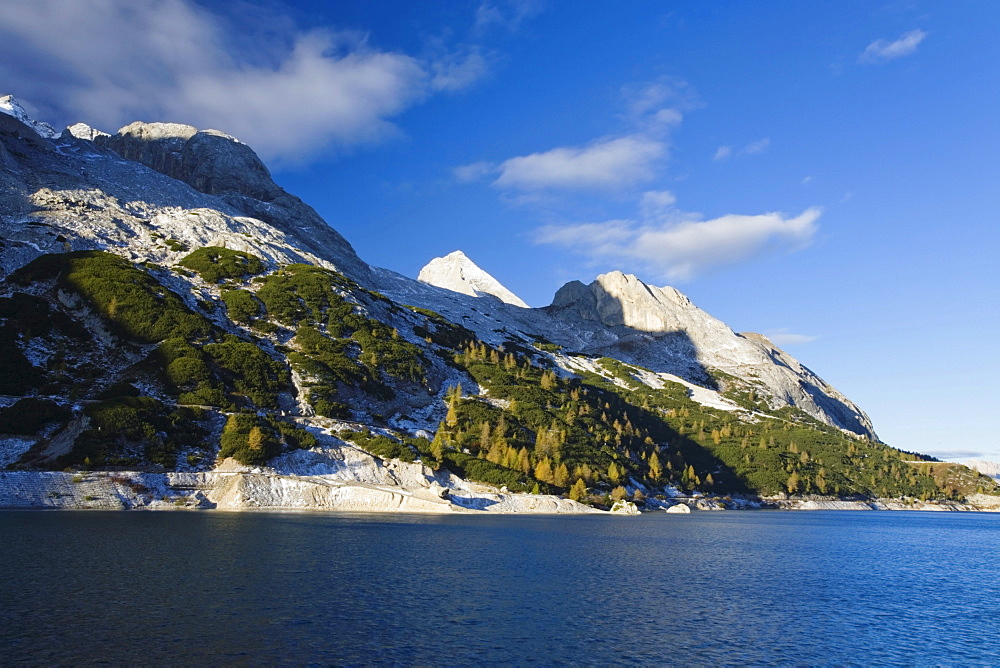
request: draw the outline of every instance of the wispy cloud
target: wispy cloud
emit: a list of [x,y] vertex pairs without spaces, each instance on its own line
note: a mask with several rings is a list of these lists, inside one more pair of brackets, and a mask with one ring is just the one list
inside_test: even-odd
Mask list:
[[503,188],[534,189],[557,188],[619,188],[649,180],[654,176],[656,163],[667,154],[667,147],[663,142],[641,135],[631,135],[623,137],[601,139],[582,147],[561,147],[542,152],[511,158],[500,164],[494,185]]
[[773,330],[769,330],[763,333],[771,342],[778,346],[789,346],[805,344],[817,340],[818,336],[791,333],[787,328]]
[[920,44],[928,36],[925,31],[918,29],[907,32],[893,41],[883,39],[877,40],[869,44],[859,57],[859,63],[880,63],[906,56],[915,52]]
[[471,48],[430,60],[372,47],[363,35],[329,30],[299,30],[284,16],[265,25],[247,25],[255,16],[222,17],[189,0],[154,0],[138,3],[127,0],[34,0],[29,3],[0,3],[0,41],[6,48],[0,67],[0,89],[21,96],[62,124],[81,120],[109,131],[134,120],[167,120],[223,130],[245,141],[267,159],[295,162],[325,151],[380,141],[399,132],[392,119],[433,93],[466,87],[485,74],[483,54]]
[[461,183],[469,183],[482,180],[495,175],[497,171],[497,166],[489,162],[483,161],[455,167],[452,171],[456,180]]
[[694,106],[693,97],[682,82],[664,80],[627,86],[622,90],[626,111],[623,117],[632,132],[602,137],[583,145],[557,147],[496,162],[476,162],[454,168],[453,173],[459,182],[491,179],[494,187],[524,191],[590,189],[618,190],[649,181],[656,176],[669,155],[669,133],[683,121],[683,111]]
[[486,75],[489,69],[489,64],[481,49],[476,46],[465,46],[464,48],[445,53],[440,57],[429,64],[432,77],[430,83],[432,89],[440,91],[451,91],[460,90],[468,87],[480,80]]
[[959,449],[955,450],[931,450],[924,453],[931,456],[946,461],[957,461],[961,462],[966,460],[981,459],[987,456],[987,453],[977,450],[964,450]]
[[525,20],[537,15],[543,11],[545,3],[541,0],[500,0],[492,2],[481,2],[477,8],[474,29],[480,32],[496,27],[512,32],[517,31]]
[[719,147],[716,151],[713,156],[713,160],[718,161],[723,161],[727,160],[732,156],[733,152],[733,146],[724,145]]
[[743,149],[743,153],[750,155],[759,154],[764,152],[769,148],[771,141],[770,139],[765,137],[749,144]]
[[633,126],[645,132],[656,135],[661,135],[672,130],[683,121],[684,113],[700,107],[702,103],[698,97],[685,82],[674,78],[664,77],[654,81],[623,85],[621,93],[625,103],[626,111],[624,118]]
[[771,139],[766,137],[750,143],[742,147],[735,147],[731,145],[724,145],[719,147],[713,155],[713,160],[720,162],[726,161],[732,157],[744,155],[756,155],[764,152],[770,147]]
[[810,244],[818,229],[817,221],[821,214],[819,208],[810,208],[794,218],[777,212],[754,215],[731,214],[708,220],[701,220],[699,216],[675,209],[672,194],[667,191],[655,191],[645,194],[640,204],[639,219],[541,227],[534,238],[537,243],[558,245],[586,256],[595,262],[613,262],[619,265],[635,265],[671,281],[689,280],[713,268],[742,262],[769,252],[798,250]]

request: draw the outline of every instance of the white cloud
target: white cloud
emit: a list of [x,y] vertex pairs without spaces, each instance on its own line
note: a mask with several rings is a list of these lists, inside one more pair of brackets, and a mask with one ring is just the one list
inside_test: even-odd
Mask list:
[[733,146],[720,146],[716,151],[713,156],[713,160],[718,161],[724,161],[728,159],[732,156],[733,152]]
[[521,26],[522,22],[540,13],[544,8],[544,2],[540,0],[502,0],[498,2],[482,2],[477,9],[474,27],[476,31],[482,32],[492,27],[499,27],[513,33]]
[[667,218],[676,211],[674,207],[676,200],[675,195],[669,191],[647,191],[642,196],[639,207],[642,219],[646,221],[661,221]]
[[535,242],[559,245],[587,256],[598,262],[614,262],[620,265],[637,265],[670,281],[688,280],[712,268],[738,263],[769,252],[781,250],[794,251],[809,245],[818,229],[817,221],[821,213],[818,208],[810,208],[794,218],[778,213],[754,215],[731,214],[708,220],[700,220],[695,215],[672,209],[671,193],[655,192],[645,194],[640,205],[642,215],[640,220],[615,220],[599,223],[543,227],[537,231]]
[[[215,15],[190,0],[73,0],[33,0],[29,3],[0,3],[0,42],[7,46],[0,67],[0,89],[21,96],[63,124],[81,120],[111,131],[133,120],[165,120],[225,131],[248,143],[266,159],[293,161],[307,159],[320,151],[379,141],[398,132],[392,119],[436,90],[451,90],[468,85],[484,74],[485,63],[479,51],[471,50],[428,62],[400,53],[376,49],[356,34],[298,30],[282,17],[265,25],[236,25],[236,19]],[[238,20],[252,21],[254,17],[242,16]]]
[[768,149],[770,145],[770,139],[765,137],[749,144],[743,149],[743,153],[750,155],[753,155],[762,153]]
[[770,147],[771,140],[766,137],[750,143],[740,148],[729,145],[719,146],[713,156],[713,160],[720,162],[725,161],[732,157],[746,155],[754,155],[763,153]]
[[497,173],[497,165],[487,162],[477,162],[460,166],[453,169],[453,174],[457,181],[464,183],[479,181]]
[[870,43],[859,57],[859,62],[866,63],[880,63],[906,56],[915,52],[920,44],[928,36],[925,31],[917,29],[907,32],[894,41],[881,39]]
[[[533,196],[544,190],[589,189],[620,190],[648,181],[655,177],[669,155],[669,133],[683,121],[683,110],[697,106],[697,101],[684,82],[663,78],[656,81],[626,85],[622,89],[625,111],[622,117],[631,132],[599,138],[583,146],[563,146],[507,159],[498,163],[476,162],[453,169],[454,177],[461,182],[482,180],[497,174],[491,185],[504,189],[515,189]],[[480,12],[492,12],[492,5],[480,5]]]
[[435,90],[453,91],[466,88],[483,78],[489,69],[487,61],[479,48],[475,47],[467,47],[461,51],[446,54],[431,64],[432,77],[430,86]]
[[658,162],[667,155],[667,145],[662,141],[638,134],[621,137],[600,139],[584,147],[560,147],[537,153],[508,159],[498,166],[499,176],[493,183],[499,187],[531,190],[550,188],[599,188],[614,189],[633,185],[650,179],[654,176]]
[[792,333],[785,327],[780,329],[765,331],[765,336],[773,343],[777,346],[788,346],[805,344],[817,340],[818,336],[807,335]]

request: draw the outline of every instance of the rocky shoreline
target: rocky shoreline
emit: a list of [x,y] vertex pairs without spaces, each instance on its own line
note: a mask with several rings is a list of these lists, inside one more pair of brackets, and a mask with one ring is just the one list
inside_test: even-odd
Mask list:
[[[142,510],[317,511],[450,514],[612,514],[558,496],[525,494],[427,476],[416,484],[403,485],[346,480],[336,475],[301,475],[256,469],[153,473],[129,471],[103,472],[0,471],[0,509]],[[640,510],[644,512],[682,513],[729,510],[820,510],[965,511],[1000,512],[1000,496],[974,495],[964,503],[907,499],[850,500],[831,498],[757,498],[674,497],[646,499]],[[614,514],[637,514],[639,509],[632,503],[615,504]]]

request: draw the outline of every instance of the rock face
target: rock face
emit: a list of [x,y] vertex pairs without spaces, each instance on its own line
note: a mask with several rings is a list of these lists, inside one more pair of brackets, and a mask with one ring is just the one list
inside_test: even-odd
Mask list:
[[[112,248],[138,262],[174,263],[187,248],[211,245],[249,251],[275,263],[304,262],[335,268],[367,287],[373,282],[369,266],[360,260],[349,243],[306,204],[274,184],[266,168],[249,147],[222,133],[169,123],[134,123],[112,136],[79,123],[51,138],[24,115],[16,100],[0,113],[0,232],[7,243],[0,247],[0,277],[44,253]],[[166,239],[176,240],[182,247],[162,243]]]
[[1000,480],[1000,463],[991,461],[981,460],[969,460],[962,463],[966,466],[994,479]]
[[8,115],[18,120],[32,128],[39,136],[51,139],[56,137],[60,134],[49,124],[35,121],[30,118],[19,101],[11,95],[8,95],[0,97],[0,113]]
[[249,217],[258,219],[295,238],[297,246],[329,261],[339,270],[364,284],[371,283],[368,268],[357,256],[352,246],[310,207],[275,184],[268,170],[251,148],[228,135],[214,130],[200,131],[189,125],[169,123],[148,123],[136,122],[122,128],[113,136],[99,133],[92,137],[97,146],[110,149],[122,157],[142,164],[162,174],[186,183],[199,192],[217,196]]
[[743,382],[747,389],[765,395],[778,404],[795,406],[826,423],[863,435],[875,437],[870,420],[856,405],[789,355],[760,334],[737,334],[722,322],[698,308],[684,295],[674,288],[649,286],[633,275],[613,272],[598,276],[589,286],[575,281],[562,286],[546,311],[572,329],[570,343],[580,350],[626,359],[654,370],[672,373],[698,384],[726,383],[716,379],[717,370]]
[[525,308],[529,308],[526,303],[510,291],[492,276],[480,268],[460,250],[432,260],[419,273],[418,280],[425,283],[475,297],[485,294],[494,296],[506,303]]

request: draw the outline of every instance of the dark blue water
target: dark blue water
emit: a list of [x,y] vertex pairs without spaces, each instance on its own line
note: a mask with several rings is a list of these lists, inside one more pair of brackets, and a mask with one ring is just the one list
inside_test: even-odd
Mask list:
[[738,512],[621,517],[394,517],[305,514],[30,512],[0,512],[0,663],[230,663],[555,664],[1000,664],[1000,516],[980,514],[809,512]]

